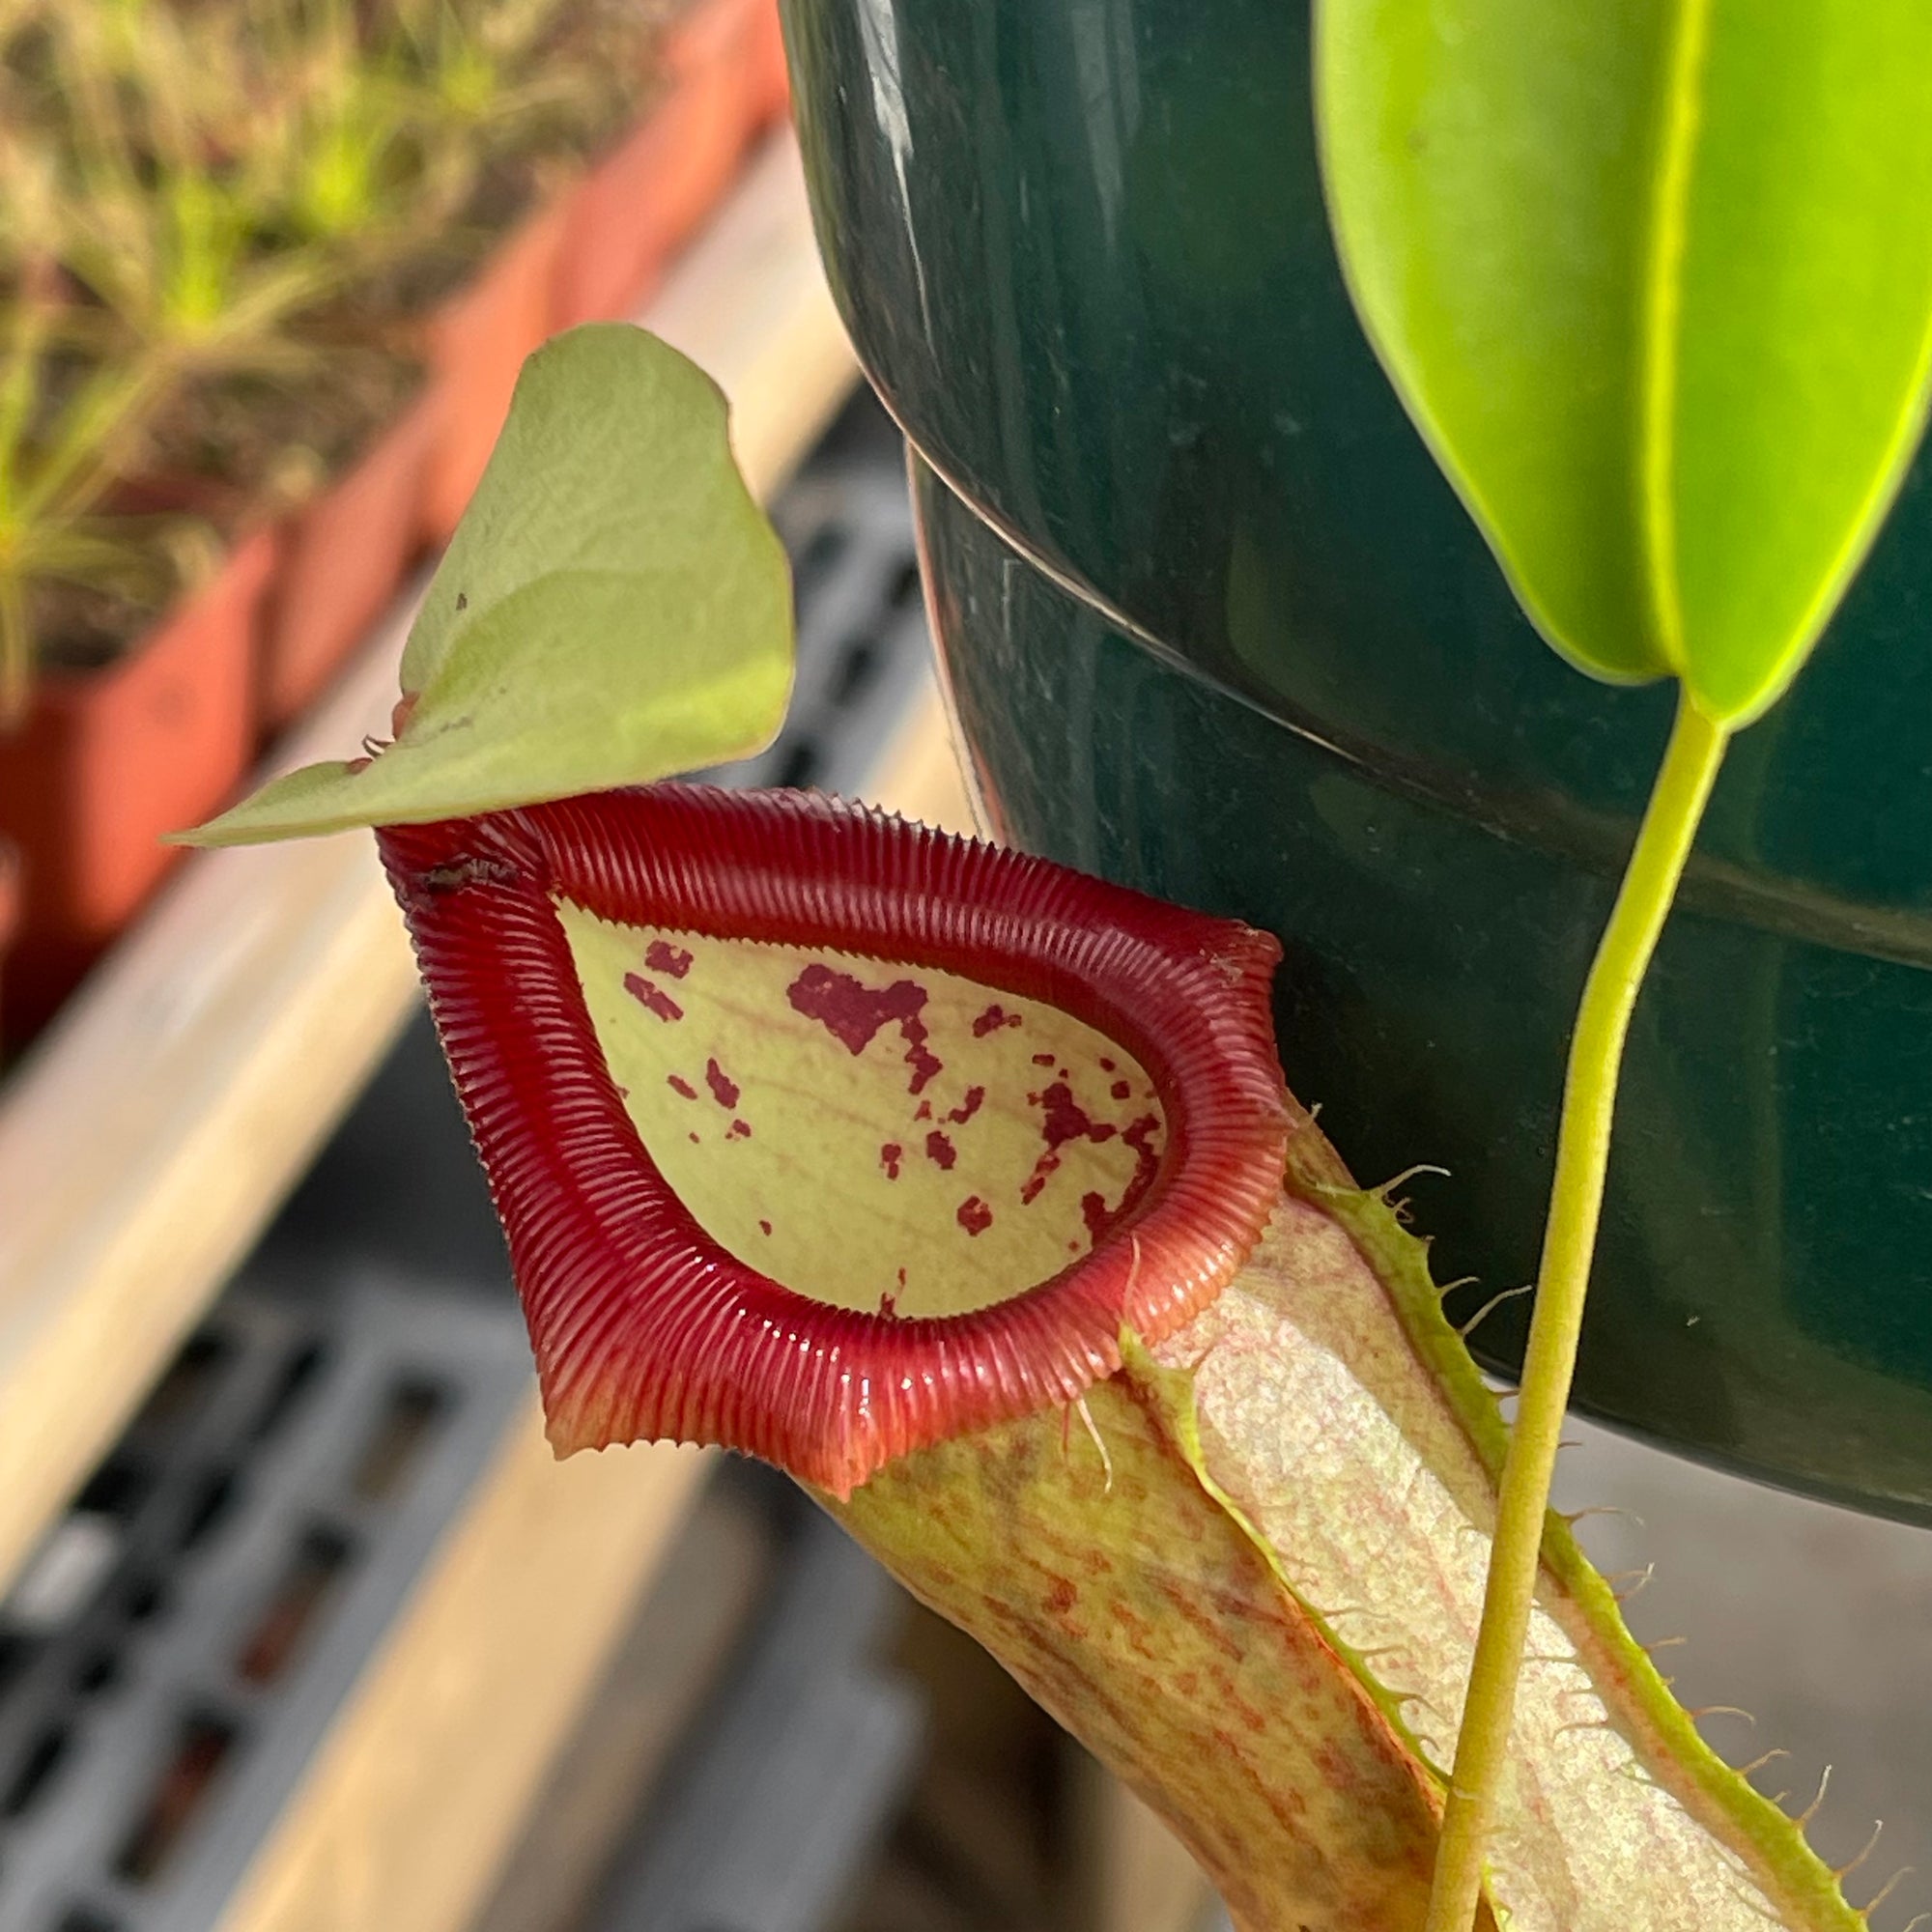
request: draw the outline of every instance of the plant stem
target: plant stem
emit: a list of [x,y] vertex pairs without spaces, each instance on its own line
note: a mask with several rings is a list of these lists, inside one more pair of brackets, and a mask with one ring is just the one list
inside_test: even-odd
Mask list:
[[1480,1898],[1485,1843],[1510,1742],[1517,1684],[1532,1609],[1548,1493],[1571,1385],[1605,1185],[1619,1071],[1632,1012],[1666,917],[1728,740],[1728,728],[1707,719],[1685,694],[1616,900],[1590,968],[1570,1047],[1549,1208],[1517,1414],[1501,1482],[1482,1615],[1438,1846],[1426,1932],[1469,1932]]

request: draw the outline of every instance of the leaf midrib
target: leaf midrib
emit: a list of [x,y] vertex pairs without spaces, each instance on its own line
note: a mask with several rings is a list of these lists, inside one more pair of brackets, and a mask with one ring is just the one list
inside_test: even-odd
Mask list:
[[1679,0],[1667,54],[1651,216],[1639,293],[1641,336],[1635,472],[1646,583],[1658,652],[1680,677],[1686,668],[1674,494],[1684,265],[1688,246],[1689,208],[1703,106],[1702,86],[1708,52],[1713,0]]

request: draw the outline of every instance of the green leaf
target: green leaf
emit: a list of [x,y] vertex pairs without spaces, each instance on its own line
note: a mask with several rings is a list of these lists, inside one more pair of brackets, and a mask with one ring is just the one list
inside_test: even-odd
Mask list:
[[642,329],[599,324],[561,335],[527,361],[507,422],[470,506],[432,582],[402,660],[402,688],[415,697],[396,743],[372,760],[311,766],[284,777],[184,838],[199,845],[242,843],[386,824],[420,823],[654,780],[753,752],[776,732],[788,696],[792,662],[789,573],[781,548],[732,464],[724,396],[696,366]]
[[1715,723],[1743,724],[1775,700],[1815,640],[1874,536],[1919,435],[1932,361],[1932,11],[1919,0],[1803,0],[1766,10],[1694,0],[1319,0],[1316,67],[1321,159],[1341,260],[1368,332],[1406,405],[1494,550],[1527,612],[1558,649],[1587,671],[1617,680],[1676,673]]

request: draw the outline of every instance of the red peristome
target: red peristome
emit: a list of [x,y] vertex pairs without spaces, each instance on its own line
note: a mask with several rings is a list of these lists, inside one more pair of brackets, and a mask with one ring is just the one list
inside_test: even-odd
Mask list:
[[[657,1436],[724,1444],[756,1455],[842,1496],[891,1458],[970,1429],[1070,1400],[1119,1367],[1122,1326],[1158,1342],[1209,1302],[1240,1265],[1274,1206],[1290,1124],[1266,997],[1279,948],[1265,933],[1177,908],[1020,854],[948,836],[810,793],[743,793],[669,783],[378,833],[383,857],[409,923],[453,1077],[488,1172],[528,1320],[553,1441],[561,1453]],[[1143,1185],[1087,1256],[1013,1298],[961,1317],[901,1319],[811,1301],[741,1262],[706,1235],[667,1184],[639,1138],[600,1051],[554,899],[560,896],[612,922],[829,949],[877,960],[941,969],[1061,1008],[1118,1041],[1149,1070],[1167,1115],[1168,1143]],[[962,1203],[963,1226],[986,1210]]]

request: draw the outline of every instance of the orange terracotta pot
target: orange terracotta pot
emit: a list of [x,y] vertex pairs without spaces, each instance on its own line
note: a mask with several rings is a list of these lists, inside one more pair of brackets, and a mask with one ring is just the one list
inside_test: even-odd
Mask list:
[[479,480],[504,420],[522,363],[552,333],[558,262],[568,224],[568,200],[553,201],[514,232],[469,288],[445,303],[427,329],[434,384],[430,403],[438,421],[436,443],[425,483],[424,513],[430,542],[446,543]]
[[668,39],[662,55],[668,90],[645,121],[591,171],[570,199],[556,284],[554,322],[558,328],[633,314],[656,286],[671,259],[691,240],[730,184],[749,144],[784,109],[788,97],[781,41],[774,0],[701,0]]
[[472,286],[444,305],[428,329],[441,429],[425,488],[426,528],[433,544],[446,541],[475,487],[500,430],[523,360],[556,328],[628,313],[640,302],[671,255],[688,241],[725,190],[751,139],[787,110],[788,83],[776,0],[697,0],[665,41],[661,55],[670,93],[640,128],[574,190],[532,216],[510,238]]
[[762,126],[788,111],[789,82],[777,0],[696,0],[668,36],[661,56],[668,72],[677,75],[722,62],[739,73],[754,126]]
[[257,719],[262,732],[283,729],[317,696],[389,603],[406,572],[427,545],[424,497],[443,428],[436,400],[427,395],[414,402],[339,482],[290,520],[283,537],[281,568],[270,601],[260,673]]
[[21,908],[22,869],[17,849],[9,843],[0,840],[0,1010],[4,1010],[6,960],[17,929]]
[[6,1034],[17,1041],[43,1022],[183,853],[158,842],[163,834],[206,817],[233,792],[252,756],[255,670],[264,601],[277,559],[277,536],[266,528],[240,543],[219,574],[159,624],[139,647],[102,672],[43,677],[24,724],[0,741],[0,836],[19,846],[24,866],[23,913],[7,986]]
[[[0,837],[20,848],[11,863],[0,841],[0,942],[16,908],[18,927],[0,1027],[14,1041],[37,1030],[181,855],[158,838],[217,809],[246,770],[258,728],[280,730],[315,697],[386,606],[415,556],[450,536],[495,447],[523,361],[557,327],[633,313],[726,191],[748,148],[789,105],[788,82],[775,0],[696,0],[659,50],[669,90],[650,117],[572,191],[531,215],[427,326],[431,386],[347,476],[278,532],[263,530],[240,544],[219,575],[108,671],[43,679],[25,723],[0,742]],[[180,508],[181,479],[163,479],[145,491]]]
[[733,173],[744,142],[741,105],[727,77],[682,85],[584,179],[570,200],[567,237],[559,264],[554,314],[558,328],[632,315],[658,284],[669,260],[695,231]]
[[788,119],[791,108],[790,79],[781,18],[776,0],[760,0],[743,46],[747,70],[753,75],[761,127]]

